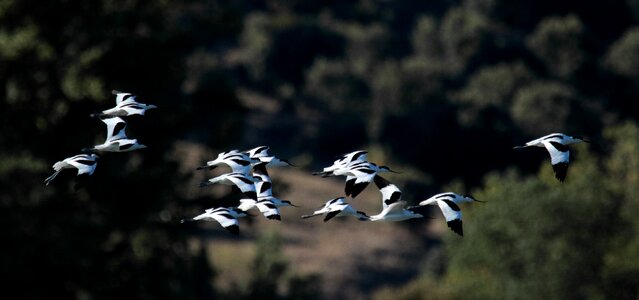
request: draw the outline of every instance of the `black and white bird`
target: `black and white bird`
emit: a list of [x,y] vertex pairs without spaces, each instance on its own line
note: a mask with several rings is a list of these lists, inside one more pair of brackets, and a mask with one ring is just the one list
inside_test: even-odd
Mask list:
[[274,167],[293,166],[288,160],[277,158],[279,157],[269,155],[268,151],[271,149],[267,146],[259,146],[252,149],[243,152],[251,158],[262,162],[266,162],[268,167]]
[[549,153],[551,158],[551,163],[556,177],[561,183],[565,180],[570,160],[570,151],[567,145],[581,142],[585,142],[589,143],[591,141],[579,136],[570,136],[560,133],[554,133],[528,142],[523,146],[517,146],[513,149],[519,149],[532,146],[539,147],[545,147]]
[[419,203],[419,207],[424,207],[428,205],[432,205],[437,204],[445,218],[448,226],[452,231],[463,237],[462,215],[460,207],[456,204],[466,202],[482,202],[475,199],[471,196],[464,196],[453,193],[442,193],[433,196]]
[[345,194],[350,197],[354,198],[362,192],[370,182],[374,180],[375,176],[379,173],[384,172],[389,172],[398,173],[385,166],[378,166],[374,163],[363,161],[354,162],[344,167],[333,170],[331,176],[339,176],[344,175],[346,176],[345,189]]
[[348,165],[352,163],[357,162],[367,161],[367,151],[358,150],[343,155],[336,160],[334,162],[331,166],[323,168],[323,171],[319,172],[313,172],[312,175],[321,175],[322,177],[333,176],[333,171],[339,169],[344,168]]
[[239,223],[238,218],[248,216],[245,212],[240,210],[236,208],[232,208],[218,207],[220,208],[209,209],[205,210],[205,213],[192,218],[186,219],[182,219],[180,223],[192,222],[200,220],[215,220],[223,227],[227,230],[235,235],[239,235]]
[[407,204],[406,201],[398,200],[384,207],[380,213],[376,215],[370,216],[370,221],[402,221],[415,218],[422,218],[427,216],[427,211],[426,207],[422,206],[418,206],[406,207]]
[[77,190],[81,185],[83,180],[87,177],[93,174],[96,168],[99,157],[96,153],[89,154],[82,154],[67,158],[61,161],[56,162],[53,166],[55,173],[50,176],[44,180],[45,185],[49,185],[51,182],[62,170],[67,169],[76,168],[77,170],[76,184],[74,188]]
[[376,185],[382,195],[382,210],[379,214],[370,216],[370,221],[401,221],[416,218],[421,218],[426,217],[427,211],[425,207],[415,206],[406,208],[407,203],[401,199],[402,195],[401,191],[396,185],[392,184],[382,177],[380,176],[375,176],[374,179]]
[[255,188],[255,178],[252,176],[244,173],[234,172],[220,175],[216,177],[209,179],[200,183],[200,187],[204,187],[218,183],[226,185],[236,186],[245,195],[249,198],[258,201],[257,194]]
[[204,165],[197,168],[197,170],[207,169],[211,170],[215,168],[220,165],[226,165],[230,167],[234,173],[239,173],[248,174],[251,170],[253,163],[257,163],[260,161],[251,158],[246,154],[237,150],[230,150],[232,151],[224,152],[220,153],[215,160],[209,161]]
[[134,115],[144,115],[147,110],[157,108],[157,106],[140,103],[136,101],[136,96],[130,93],[121,92],[114,90],[112,92],[116,97],[116,106],[110,109],[105,110],[100,113],[91,114],[91,117],[122,117]]
[[357,218],[361,221],[366,221],[370,219],[363,211],[358,211],[346,202],[344,197],[338,197],[340,198],[335,198],[328,201],[321,207],[310,215],[304,215],[300,218],[304,219],[326,214],[323,222],[326,222],[334,217],[338,217],[353,216]]
[[246,212],[252,209],[256,208],[267,218],[273,220],[281,220],[280,213],[278,207],[274,204],[272,200],[265,198],[258,201],[251,199],[241,199],[238,208],[239,209]]
[[92,148],[83,149],[83,151],[95,151],[118,152],[126,152],[146,148],[146,146],[139,143],[137,139],[131,139],[126,136],[125,130],[127,126],[126,122],[119,117],[107,117],[100,120],[107,125],[107,136],[105,142],[99,145],[96,145]]

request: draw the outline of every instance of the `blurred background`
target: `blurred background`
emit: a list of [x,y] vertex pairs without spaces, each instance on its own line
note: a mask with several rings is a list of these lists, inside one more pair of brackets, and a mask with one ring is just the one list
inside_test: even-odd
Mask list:
[[[639,100],[639,1],[455,0],[260,1],[70,0],[60,1],[0,0],[0,241],[0,272],[4,293],[24,299],[602,299],[639,299]],[[439,210],[433,208],[431,218],[398,223],[370,223],[338,218],[324,224],[320,219],[299,220],[329,199],[343,195],[343,180],[313,177],[309,174],[331,164],[337,155],[360,149],[369,150],[369,159],[403,172],[384,176],[400,187],[411,205],[442,191],[466,192],[488,203],[463,205],[465,235],[462,239],[447,228]],[[227,170],[195,171],[197,166],[224,151],[258,146],[271,145],[271,153],[289,160],[298,167],[271,170],[275,196],[303,206],[283,209],[282,223],[258,217],[241,220],[241,235],[236,238],[211,221],[184,226],[178,222],[208,208],[235,202],[241,197],[227,186],[199,188],[197,183]],[[73,192],[74,171],[65,171],[46,189],[42,181],[52,173],[51,165],[105,139],[105,125],[88,115],[114,106],[113,89],[134,93],[141,102],[160,106],[143,117],[129,117],[127,133],[149,147],[132,153],[104,153],[89,186]],[[545,149],[512,150],[513,146],[552,132],[588,136],[594,143],[574,145],[566,183],[560,184],[554,177]],[[350,204],[370,215],[381,210],[380,193],[372,184]]]

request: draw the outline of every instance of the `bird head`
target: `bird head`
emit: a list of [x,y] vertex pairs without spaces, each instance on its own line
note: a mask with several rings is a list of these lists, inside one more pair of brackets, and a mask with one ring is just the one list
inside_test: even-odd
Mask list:
[[379,168],[381,172],[389,172],[398,174],[401,172],[397,172],[393,170],[392,170],[387,166],[380,166]]
[[486,201],[481,201],[474,198],[473,196],[469,195],[463,195],[464,200],[470,202],[478,202],[482,203]]
[[295,205],[290,202],[292,201],[286,200],[282,200],[281,202],[288,205],[289,206],[296,207],[300,207],[297,205]]
[[590,139],[580,136],[571,136],[572,139],[576,142],[580,141],[582,142],[591,143]]

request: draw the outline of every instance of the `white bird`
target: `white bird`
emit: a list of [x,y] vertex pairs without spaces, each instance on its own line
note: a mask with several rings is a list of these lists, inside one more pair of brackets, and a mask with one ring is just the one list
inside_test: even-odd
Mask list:
[[422,206],[418,206],[406,207],[407,204],[406,201],[398,200],[384,207],[380,213],[376,215],[370,216],[370,221],[402,221],[415,218],[422,218],[427,216],[427,211],[426,207]]
[[590,141],[579,136],[570,136],[560,133],[553,133],[526,143],[524,146],[517,146],[513,149],[519,149],[532,146],[541,147],[545,147],[549,153],[551,158],[551,162],[556,178],[562,183],[565,179],[570,159],[570,152],[567,145],[581,142],[585,142],[589,143]]
[[274,220],[281,220],[281,218],[278,207],[269,199],[262,199],[258,201],[251,199],[241,199],[238,208],[239,209],[245,212],[252,209],[257,208],[266,218]]
[[80,186],[80,179],[86,176],[89,176],[93,174],[97,165],[97,161],[99,158],[98,154],[93,153],[91,154],[82,154],[67,158],[61,161],[56,162],[53,166],[55,173],[45,179],[44,183],[47,185],[64,169],[77,168],[77,175],[75,189],[77,190]]
[[224,164],[230,167],[234,173],[242,173],[247,174],[251,171],[251,164],[259,162],[259,160],[255,160],[251,158],[246,154],[238,151],[239,150],[231,150],[231,151],[219,153],[216,159],[208,162],[203,166],[198,167],[197,170],[200,170],[208,168],[210,170],[214,169],[218,166]]
[[90,117],[114,117],[116,116],[121,117],[135,115],[144,115],[147,110],[157,108],[157,106],[140,103],[136,101],[136,96],[130,93],[126,93],[113,90],[112,94],[116,95],[116,106],[110,109],[105,110],[100,113],[91,114]]
[[292,166],[292,164],[286,160],[278,158],[279,157],[269,155],[268,151],[271,149],[267,146],[259,146],[249,150],[244,151],[248,156],[255,160],[261,161],[262,162],[266,162],[268,167],[273,167]]
[[385,166],[377,166],[376,164],[365,161],[361,161],[357,162],[354,162],[342,168],[334,169],[331,176],[338,176],[343,175],[347,176],[345,184],[345,195],[355,198],[360,192],[364,190],[369,183],[374,180],[375,176],[379,173],[384,172],[389,172],[398,173]]
[[420,202],[418,207],[425,207],[428,205],[433,205],[436,203],[444,216],[448,226],[453,231],[463,237],[462,215],[460,207],[456,204],[466,202],[482,202],[475,199],[471,196],[463,196],[453,193],[442,193]]
[[323,168],[324,171],[311,173],[314,175],[320,175],[323,177],[331,176],[334,170],[343,168],[352,163],[356,162],[367,161],[367,151],[358,150],[350,153],[345,154],[336,160],[334,162],[331,166]]
[[370,219],[364,212],[358,211],[346,202],[344,197],[338,197],[340,198],[335,198],[328,201],[311,215],[304,215],[300,218],[304,219],[320,215],[326,214],[324,221],[325,222],[335,217],[353,216],[357,218],[361,221],[366,221]]
[[299,207],[299,206],[294,204],[289,200],[282,200],[278,198],[271,196],[267,196],[265,197],[258,197],[258,201],[267,200],[271,201],[276,207],[287,207],[285,206]]
[[242,173],[235,172],[221,175],[207,180],[200,183],[200,187],[203,187],[217,183],[228,185],[235,186],[250,199],[257,200],[257,194],[255,188],[255,178],[250,175]]
[[99,145],[96,145],[92,148],[86,148],[82,151],[95,151],[118,152],[126,152],[146,148],[146,146],[138,143],[138,139],[129,139],[126,135],[125,130],[127,126],[126,122],[122,119],[118,117],[107,117],[100,120],[107,125],[107,136],[105,142]]
[[248,215],[244,212],[235,208],[230,208],[220,207],[213,209],[207,209],[204,213],[193,218],[187,219],[182,219],[180,223],[191,222],[201,220],[215,220],[223,227],[227,230],[235,235],[239,235],[239,223],[238,218],[243,217]]

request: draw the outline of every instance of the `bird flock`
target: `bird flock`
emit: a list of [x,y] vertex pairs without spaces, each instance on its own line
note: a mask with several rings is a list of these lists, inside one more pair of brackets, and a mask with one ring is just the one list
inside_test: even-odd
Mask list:
[[[458,235],[463,236],[462,215],[459,203],[482,202],[469,195],[446,192],[434,195],[413,206],[407,206],[400,189],[379,174],[386,172],[399,173],[386,166],[380,166],[367,160],[367,151],[359,150],[342,155],[329,166],[311,174],[323,177],[345,176],[344,196],[331,199],[310,214],[300,216],[303,219],[324,215],[324,223],[335,217],[354,217],[361,221],[402,221],[410,219],[428,217],[429,205],[437,206],[443,215],[448,227]],[[239,235],[239,218],[249,216],[249,211],[256,209],[267,219],[281,221],[280,208],[291,206],[296,207],[291,201],[279,199],[273,195],[273,185],[267,168],[293,166],[286,160],[269,154],[270,148],[266,146],[260,146],[246,151],[232,150],[218,154],[216,158],[197,168],[197,170],[213,170],[220,166],[227,166],[232,171],[211,178],[200,183],[200,188],[216,184],[228,185],[238,189],[243,195],[237,206],[211,208],[194,217],[182,219],[182,223],[204,220],[216,221],[224,228],[235,235]],[[94,173],[99,157],[96,152],[100,151],[113,152],[126,152],[147,147],[128,137],[125,132],[127,124],[122,118],[134,115],[144,115],[146,111],[157,107],[137,102],[135,96],[129,93],[113,91],[116,98],[116,106],[90,116],[99,118],[107,127],[107,137],[104,143],[93,147],[82,149],[84,153],[56,162],[53,166],[55,173],[44,180],[47,186],[64,169],[77,168],[76,191],[86,178]],[[513,148],[520,149],[528,147],[545,147],[549,153],[555,177],[561,182],[565,180],[570,160],[570,151],[567,145],[590,141],[578,136],[570,136],[560,133],[553,133]],[[372,181],[381,194],[382,211],[370,216],[349,204],[346,198],[355,199]]]
[[77,174],[74,189],[77,190],[85,184],[89,176],[94,173],[99,159],[98,151],[109,152],[127,152],[147,147],[139,143],[137,139],[128,138],[125,131],[128,124],[120,117],[128,117],[134,115],[144,115],[146,110],[157,108],[155,105],[147,105],[136,101],[136,96],[130,93],[120,92],[113,89],[112,94],[116,96],[116,106],[98,113],[89,115],[94,118],[98,118],[107,126],[107,135],[105,143],[88,148],[81,149],[82,154],[76,155],[57,162],[53,166],[55,173],[44,180],[45,184],[49,185],[58,174],[65,169],[77,168]]

